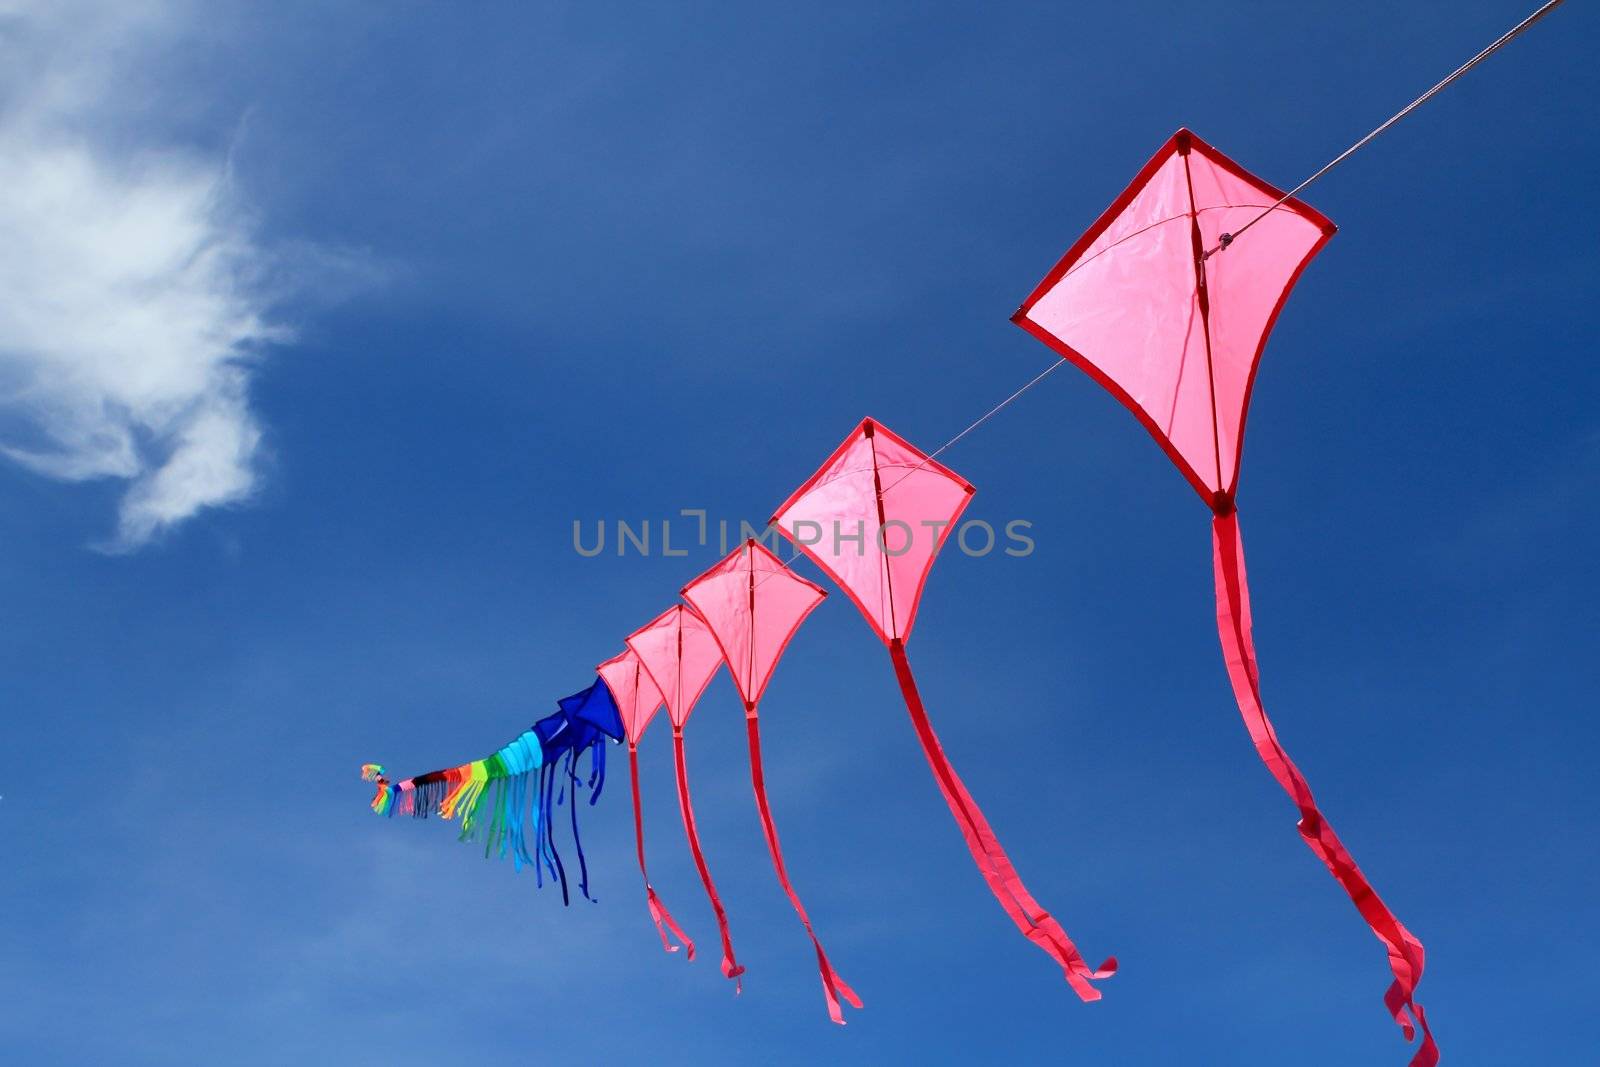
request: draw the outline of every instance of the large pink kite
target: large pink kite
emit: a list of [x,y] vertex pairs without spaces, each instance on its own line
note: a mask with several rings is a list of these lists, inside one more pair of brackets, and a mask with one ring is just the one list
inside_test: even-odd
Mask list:
[[694,943],[672,918],[650,881],[645,861],[637,750],[638,744],[645,730],[663,704],[663,697],[635,652],[631,648],[597,666],[597,672],[611,693],[620,713],[628,746],[637,857],[647,896],[647,906],[665,951],[676,952],[679,946],[672,943],[668,935],[669,929],[686,950],[686,959],[693,960],[695,953]]
[[1091,970],[1063,929],[1028,892],[978,806],[947,759],[925,711],[905,651],[925,582],[937,555],[975,490],[970,484],[870,418],[854,430],[819,469],[777,511],[770,522],[830,576],[849,596],[888,649],[915,731],[941,791],[988,886],[1021,932],[1060,964],[1070,985],[1085,1002],[1100,999],[1090,980],[1109,976],[1115,969],[1114,958]]
[[1423,1031],[1412,1067],[1433,1067],[1439,1055],[1414,991],[1424,969],[1424,947],[1384,905],[1320,811],[1305,779],[1278,740],[1262,702],[1235,499],[1246,414],[1260,356],[1275,319],[1304,268],[1336,231],[1317,211],[1293,198],[1270,210],[1284,195],[1184,129],[1166,143],[1025,301],[1013,320],[1104,386],[1136,416],[1213,511],[1215,585],[1220,639],[1238,706],[1260,757],[1299,810],[1301,836],[1341,884],[1387,951],[1394,981],[1383,999],[1408,1040]]
[[758,541],[750,539],[683,589],[681,594],[710,629],[744,704],[753,787],[765,837],[777,876],[813,944],[830,1019],[842,1025],[844,1021],[840,997],[859,1010],[862,1002],[831,964],[787,872],[766,795],[759,726],[758,704],[778,661],[799,626],[827,595],[823,589],[789,571],[784,564]]
[[739,978],[745,971],[735,960],[726,914],[700,846],[689,790],[684,752],[683,730],[697,702],[722,663],[722,654],[708,626],[699,616],[681,604],[676,604],[627,638],[627,644],[662,695],[672,727],[677,788],[683,823],[692,855],[718,923],[723,952],[721,972],[741,989]]

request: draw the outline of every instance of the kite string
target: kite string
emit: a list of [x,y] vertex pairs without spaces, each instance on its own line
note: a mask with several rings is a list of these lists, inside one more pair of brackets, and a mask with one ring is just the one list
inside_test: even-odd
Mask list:
[[1052,364],[983,415],[937,448],[914,467],[883,489],[881,494],[886,494],[893,488],[922,469],[940,455],[986,422],[1023,395],[1067,361],[1063,359],[1056,359]]
[[1284,195],[1275,203],[1251,219],[1236,231],[1222,234],[1216,246],[1205,252],[1202,257],[1203,261],[1225,249],[1235,240],[1271,212],[1282,206],[1334,168],[1397,123],[1558,7],[1564,0],[1549,0],[1539,8],[1488,46]]

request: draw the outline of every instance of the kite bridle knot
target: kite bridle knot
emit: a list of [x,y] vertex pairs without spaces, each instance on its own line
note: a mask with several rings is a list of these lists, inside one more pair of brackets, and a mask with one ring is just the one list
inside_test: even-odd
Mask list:
[[1221,234],[1217,245],[1203,254],[1201,258],[1203,262],[1208,260],[1214,255],[1228,248],[1234,240],[1235,235],[1230,233]]

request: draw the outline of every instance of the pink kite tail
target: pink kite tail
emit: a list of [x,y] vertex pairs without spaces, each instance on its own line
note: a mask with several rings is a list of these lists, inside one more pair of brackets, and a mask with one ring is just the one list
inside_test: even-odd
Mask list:
[[723,951],[721,970],[725,977],[735,981],[737,993],[743,991],[739,978],[746,970],[735,961],[725,909],[718,895],[699,842],[687,782],[682,730],[675,726],[673,734],[676,776],[680,808],[686,833],[693,857],[718,922]]
[[1251,616],[1243,550],[1235,511],[1213,516],[1214,556],[1219,633],[1228,671],[1242,717],[1260,758],[1300,811],[1298,829],[1303,839],[1342,886],[1375,935],[1384,943],[1395,979],[1383,1000],[1409,1042],[1419,1026],[1423,1037],[1409,1067],[1435,1067],[1440,1056],[1422,1009],[1413,996],[1424,969],[1425,949],[1382,902],[1317,806],[1307,782],[1280,744],[1260,697],[1259,672],[1251,634]]
[[1109,958],[1097,969],[1091,969],[1059,923],[1046,912],[1028,892],[981,811],[947,759],[923,707],[901,639],[890,642],[890,651],[902,693],[924,752],[947,803],[986,882],[1021,933],[1057,961],[1075,992],[1086,1002],[1098,1000],[1102,993],[1091,984],[1091,980],[1112,977],[1117,965],[1114,957]]
[[786,872],[778,837],[771,815],[764,785],[764,775],[757,710],[749,705],[746,720],[753,786],[764,831],[776,874],[814,945],[830,1018],[842,1026],[845,1022],[839,1000],[841,995],[853,1008],[862,1009],[862,1003],[853,990],[833,968],[814,930],[804,907]]
[[695,956],[695,945],[672,918],[649,881],[644,854],[641,804],[638,782],[638,766],[636,745],[629,744],[630,783],[632,787],[634,820],[638,861],[647,894],[647,906],[666,952],[677,952],[680,946],[672,944],[668,936],[668,929],[681,942],[686,951],[686,959],[692,961]]

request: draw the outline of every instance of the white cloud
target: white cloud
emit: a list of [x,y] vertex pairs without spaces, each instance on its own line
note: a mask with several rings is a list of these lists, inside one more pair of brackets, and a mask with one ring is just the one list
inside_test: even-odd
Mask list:
[[203,509],[247,500],[255,487],[262,432],[248,402],[250,365],[264,344],[287,337],[271,320],[271,264],[232,185],[226,158],[170,145],[143,145],[136,109],[156,103],[146,84],[187,13],[172,3],[0,2],[0,205],[0,452],[42,475],[67,480],[127,479],[113,549],[132,550]]

